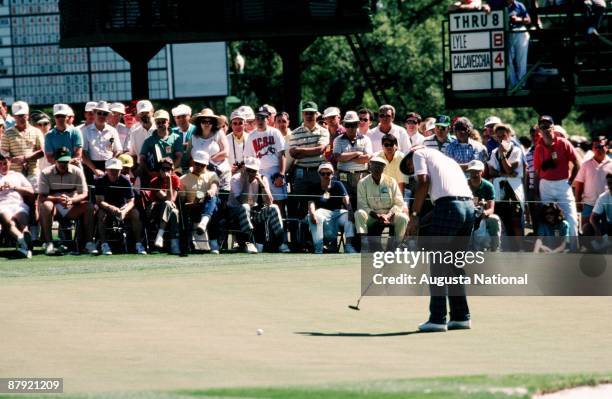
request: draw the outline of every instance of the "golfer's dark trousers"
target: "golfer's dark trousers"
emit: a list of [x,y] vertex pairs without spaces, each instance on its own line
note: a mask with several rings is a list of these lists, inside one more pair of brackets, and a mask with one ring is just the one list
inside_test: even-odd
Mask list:
[[[466,251],[474,223],[474,208],[472,199],[465,197],[444,197],[436,200],[433,208],[431,224],[429,228],[429,235],[437,237],[435,245],[439,250]],[[465,321],[470,319],[470,315],[466,295],[465,286],[461,284],[441,287],[434,285],[430,285],[430,322],[438,324],[445,324],[447,312],[446,302],[448,297],[450,309],[450,320],[457,321]],[[448,276],[458,276],[464,273],[463,268],[457,268],[453,265],[441,264],[431,264],[431,276],[437,277]]]

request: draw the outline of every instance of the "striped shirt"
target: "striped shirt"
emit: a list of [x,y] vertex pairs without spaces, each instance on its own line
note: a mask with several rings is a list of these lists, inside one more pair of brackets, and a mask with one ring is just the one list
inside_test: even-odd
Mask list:
[[526,167],[528,175],[528,188],[531,190],[535,189],[535,178],[534,157],[535,145],[532,145],[529,149],[525,155],[525,159]]
[[[35,152],[43,149],[43,136],[41,131],[28,123],[24,131],[19,131],[16,125],[5,132],[1,142],[0,149],[11,158],[21,156],[29,157]],[[36,176],[38,173],[37,159],[28,160],[26,176]],[[11,163],[11,170],[21,173],[24,172],[21,164],[15,163]]]
[[449,134],[444,142],[440,143],[435,134],[428,137],[423,141],[423,145],[428,148],[436,149],[443,153],[443,154],[447,155],[448,146],[456,140]]
[[[360,151],[366,154],[372,154],[372,144],[369,137],[358,134],[352,142],[345,134],[339,136],[334,140],[333,149],[333,154],[339,154]],[[363,171],[368,171],[368,163],[357,163],[353,161],[346,161],[344,162],[338,162],[337,167],[338,171],[350,172]]]
[[[310,148],[329,145],[330,141],[330,136],[328,130],[316,124],[313,130],[308,129],[307,127],[303,125],[295,129],[291,134],[287,147],[288,149],[301,147]],[[307,168],[317,167],[325,160],[324,153],[316,155],[293,160],[296,166]]]

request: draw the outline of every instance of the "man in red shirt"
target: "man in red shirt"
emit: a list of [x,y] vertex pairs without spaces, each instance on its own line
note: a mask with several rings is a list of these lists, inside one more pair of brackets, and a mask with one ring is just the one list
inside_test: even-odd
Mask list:
[[568,140],[555,134],[553,117],[546,115],[541,115],[538,122],[542,135],[534,151],[535,187],[539,192],[540,202],[545,203],[557,202],[569,224],[570,243],[573,250],[577,249],[577,238],[578,232],[577,213],[574,194],[571,188],[571,184],[576,176],[580,167],[580,163],[576,155],[574,148]]
[[174,162],[171,158],[168,157],[161,159],[159,176],[153,178],[150,183],[151,190],[150,195],[151,201],[147,215],[151,221],[157,219],[159,222],[159,229],[153,245],[161,249],[164,245],[164,232],[169,231],[170,235],[171,253],[176,255],[180,254],[180,246],[178,237],[179,229],[179,214],[176,203],[178,192],[181,186],[181,181],[173,172],[175,166]]

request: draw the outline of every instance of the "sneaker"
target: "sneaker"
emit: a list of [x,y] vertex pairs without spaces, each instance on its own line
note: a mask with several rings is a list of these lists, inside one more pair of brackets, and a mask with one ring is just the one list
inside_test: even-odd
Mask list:
[[210,250],[211,254],[216,254],[216,255],[220,254],[218,241],[216,240],[210,240]]
[[25,257],[25,258],[30,259],[32,258],[32,253],[25,242],[23,242],[18,246],[17,251]]
[[249,242],[248,241],[245,245],[246,252],[250,254],[257,254],[258,252],[257,248],[256,247],[253,243]]
[[23,232],[24,240],[27,247],[27,249],[31,249],[32,247],[33,236],[29,230],[27,230]]
[[147,255],[147,253],[142,243],[141,242],[137,242],[135,245],[135,249],[137,254],[142,255]]
[[175,238],[173,239],[171,239],[171,251],[170,249],[171,254],[176,255],[180,254],[181,251],[180,250],[179,240]]
[[452,320],[448,322],[447,327],[448,330],[456,330],[471,329],[471,320],[461,321],[454,321]]
[[98,251],[95,243],[90,241],[91,242],[87,242],[85,248],[87,252],[91,255],[96,255],[99,253]]
[[45,253],[45,255],[54,255],[56,254],[56,250],[53,243],[52,242],[48,242],[43,244],[43,248]]
[[323,243],[319,243],[314,245],[314,253],[317,254],[323,254]]
[[201,220],[196,226],[196,228],[195,230],[198,235],[203,235],[205,231],[205,226],[207,225],[207,221],[205,224],[204,221],[205,220]]
[[112,252],[110,247],[108,243],[105,242],[101,244],[101,253],[104,255],[112,255]]
[[163,236],[163,232],[158,232],[154,242],[154,246],[159,248],[163,248],[164,244]]
[[285,243],[284,243],[279,246],[279,251],[282,253],[290,253],[291,251],[287,244]]
[[445,324],[438,324],[427,321],[427,322],[423,323],[418,326],[418,330],[422,332],[446,332],[447,330],[447,325]]
[[354,248],[352,244],[347,243],[347,244],[344,245],[344,253],[349,254],[353,254],[357,253],[356,249]]

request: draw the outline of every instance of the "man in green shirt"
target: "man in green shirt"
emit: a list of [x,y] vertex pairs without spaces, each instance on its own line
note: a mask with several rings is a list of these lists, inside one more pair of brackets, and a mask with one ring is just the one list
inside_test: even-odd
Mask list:
[[491,251],[498,251],[500,246],[501,226],[501,221],[498,216],[494,214],[495,208],[495,190],[493,184],[482,178],[484,168],[484,164],[478,160],[472,160],[468,165],[466,170],[469,174],[468,184],[473,193],[475,206],[477,210],[477,216],[474,234],[474,243],[478,250],[488,246]]
[[154,115],[155,124],[157,128],[144,142],[141,149],[139,157],[139,165],[150,175],[156,175],[159,171],[162,160],[168,157],[172,159],[174,164],[175,169],[180,167],[183,154],[183,144],[182,137],[177,134],[170,131],[169,126],[169,115],[167,111],[163,110],[157,110]]

